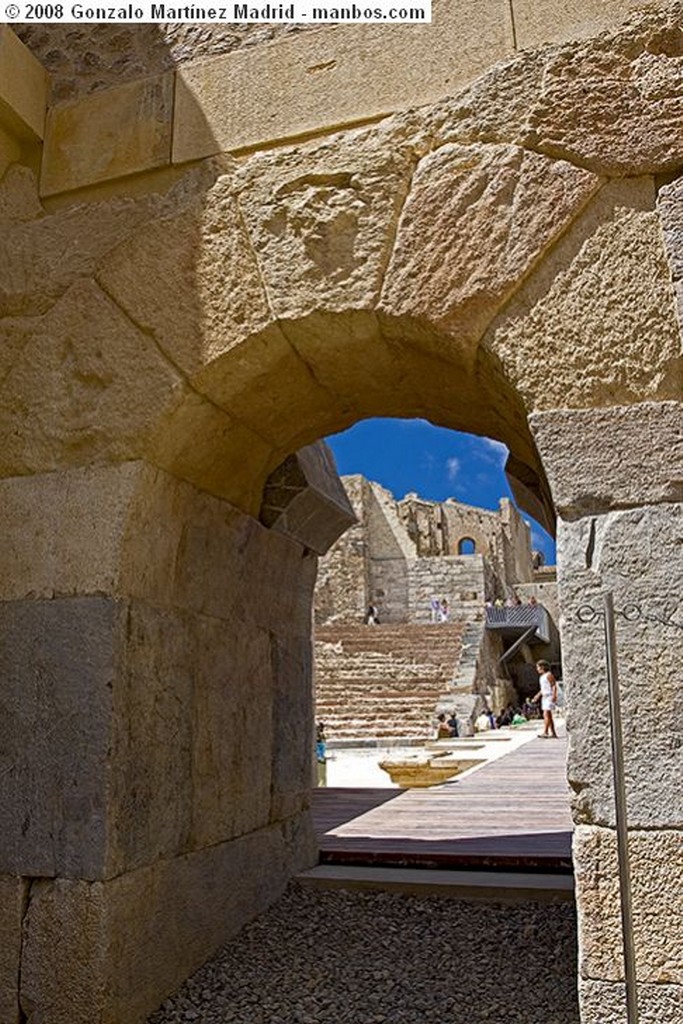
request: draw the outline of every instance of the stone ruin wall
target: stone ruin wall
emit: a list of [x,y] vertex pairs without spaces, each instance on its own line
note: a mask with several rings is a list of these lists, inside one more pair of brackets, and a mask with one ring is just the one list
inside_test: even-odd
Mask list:
[[365,494],[367,483],[361,476],[346,476],[344,480],[344,486],[357,521],[344,533],[319,562],[314,604],[314,621],[318,624],[338,622],[360,622],[368,606],[370,587],[367,552]]
[[[431,598],[447,598],[454,619],[481,620],[485,599],[510,596],[516,582],[532,582],[528,528],[510,501],[503,499],[498,513],[449,501],[442,503],[425,501],[412,494],[397,502],[388,490],[359,476],[342,478],[358,521],[321,560],[315,602],[315,618],[317,623],[360,622],[370,602],[378,606],[381,622],[429,622]],[[457,555],[457,543],[463,536],[476,540],[476,552],[471,555]]]

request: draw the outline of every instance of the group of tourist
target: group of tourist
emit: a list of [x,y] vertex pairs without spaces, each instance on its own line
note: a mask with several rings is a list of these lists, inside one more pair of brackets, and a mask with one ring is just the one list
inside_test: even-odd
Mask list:
[[442,712],[437,717],[436,739],[444,739],[457,738],[459,735],[459,724],[455,708],[448,717]]
[[[476,731],[481,732],[498,729],[507,726],[518,726],[543,715],[543,731],[538,735],[542,738],[557,738],[553,714],[558,705],[558,684],[547,661],[541,660],[536,663],[536,669],[539,675],[539,691],[533,698],[527,699],[519,706],[510,703],[498,716],[486,705],[477,718],[475,724]],[[459,734],[459,723],[454,709],[449,719],[443,711],[437,716],[436,739],[456,738]]]
[[433,597],[430,603],[430,619],[432,623],[445,623],[449,621],[450,617],[450,611],[448,601],[445,597],[440,599]]

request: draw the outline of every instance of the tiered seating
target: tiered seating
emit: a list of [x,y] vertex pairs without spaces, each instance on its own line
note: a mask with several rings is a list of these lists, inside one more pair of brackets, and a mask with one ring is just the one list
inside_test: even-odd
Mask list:
[[329,625],[315,628],[316,694],[316,719],[325,722],[328,739],[426,737],[432,732],[434,711],[438,698],[448,691],[450,682],[456,674],[461,653],[464,623],[434,625],[396,624],[375,626],[353,625]]

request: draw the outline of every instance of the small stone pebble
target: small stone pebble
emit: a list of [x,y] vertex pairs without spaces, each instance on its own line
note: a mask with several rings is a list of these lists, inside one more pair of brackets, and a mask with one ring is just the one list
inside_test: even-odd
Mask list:
[[572,903],[535,903],[503,904],[374,892],[306,889],[292,884],[282,898],[205,964],[149,1019],[148,1024],[351,1024],[465,1024],[580,1024],[576,991],[577,963],[575,908]]

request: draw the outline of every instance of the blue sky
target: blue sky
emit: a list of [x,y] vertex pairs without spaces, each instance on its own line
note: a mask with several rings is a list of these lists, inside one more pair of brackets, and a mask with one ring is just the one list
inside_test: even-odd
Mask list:
[[[503,469],[507,454],[507,448],[500,442],[435,426],[424,420],[409,420],[374,418],[357,423],[348,430],[326,439],[334,453],[340,474],[358,473],[385,486],[399,499],[412,490],[428,500],[442,501],[449,497],[473,505],[491,509],[497,508],[500,497],[512,497]],[[555,547],[552,538],[524,512],[524,518],[532,525],[532,547],[544,552],[547,564],[555,563]]]

